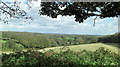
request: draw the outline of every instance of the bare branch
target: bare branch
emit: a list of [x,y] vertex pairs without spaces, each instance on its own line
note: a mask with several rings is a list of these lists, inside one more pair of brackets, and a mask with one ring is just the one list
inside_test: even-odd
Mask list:
[[95,26],[95,20],[97,19],[97,15],[95,19],[94,18],[94,22],[93,26]]
[[5,12],[10,15],[11,18],[12,16],[13,15],[9,12],[1,8],[0,9],[4,11],[2,12]]

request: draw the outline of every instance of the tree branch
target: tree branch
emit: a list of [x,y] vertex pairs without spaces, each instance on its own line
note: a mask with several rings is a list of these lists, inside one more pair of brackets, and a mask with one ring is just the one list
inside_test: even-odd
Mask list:
[[15,10],[10,7],[5,3],[1,1],[6,7],[13,11]]
[[12,14],[5,10],[1,8],[0,9],[4,11],[2,12],[5,12],[10,15],[11,18],[12,16]]
[[94,22],[93,26],[95,26],[95,20],[97,19],[97,15],[95,19],[94,18]]

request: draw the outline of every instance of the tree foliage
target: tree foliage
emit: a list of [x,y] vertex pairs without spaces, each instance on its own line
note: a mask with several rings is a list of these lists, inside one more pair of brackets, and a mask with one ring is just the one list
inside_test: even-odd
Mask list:
[[[21,2],[19,2],[15,0],[15,1],[12,2],[4,2],[4,1],[0,0],[0,20],[3,21],[3,22],[8,24],[9,20],[8,19],[13,19],[13,18],[19,19],[21,18],[27,20],[27,19],[30,19],[33,20],[32,17],[27,15],[27,11],[26,11],[20,7]],[[31,8],[30,4],[26,4],[28,8]],[[4,16],[2,17],[2,16]],[[4,17],[4,18],[3,18]]]
[[99,40],[97,40],[98,38],[97,36],[87,35],[66,35],[62,34],[64,35],[50,34],[46,34],[34,33],[20,32],[2,32],[2,36],[3,36],[2,40],[7,42],[7,43],[5,43],[6,45],[8,42],[9,45],[12,43],[9,44],[9,41],[10,39],[10,42],[13,42],[17,44],[20,44],[26,48],[41,48],[50,47],[61,46],[76,45],[88,43],[95,43]]
[[70,35],[60,34],[62,35],[54,34],[46,34],[36,33],[20,32],[2,32],[2,37],[3,35],[2,40],[5,41],[6,41],[6,43],[2,43],[3,47],[6,51],[6,47],[8,49],[16,48],[19,49],[20,47],[23,48],[36,48],[40,49],[48,47],[64,46],[76,45],[85,44],[95,43],[99,42],[106,43],[119,43],[119,33],[118,33],[111,35],[102,36],[88,35]]
[[[41,2],[41,9],[40,9],[38,14],[42,15],[46,15],[53,18],[57,18],[58,15],[67,16],[67,15],[69,16],[73,16],[75,17],[75,21],[81,23],[88,18],[93,16],[97,16],[96,17],[94,20],[95,23],[95,19],[98,17],[102,18],[101,19],[109,17],[118,17],[119,14],[120,16],[120,2],[59,2],[55,1],[57,2]],[[2,6],[0,8],[0,12],[1,14],[5,14],[7,18],[18,18],[31,19],[33,20],[31,16],[27,16],[27,11],[26,11],[21,8],[20,7],[20,2],[14,1],[16,2],[14,2],[9,5],[5,2],[3,2],[0,0],[0,4],[2,4]],[[30,4],[27,4],[29,8],[33,7],[29,5],[32,3],[28,3]],[[4,20],[3,20],[5,22],[9,22]],[[27,1],[30,2],[32,1]]]
[[10,55],[4,54],[2,54],[2,66],[4,67],[13,65],[11,66],[20,66],[18,65],[22,66],[21,65],[26,67],[27,66],[33,66],[37,67],[42,66],[69,66],[67,67],[74,66],[83,66],[83,67],[87,65],[90,66],[96,66],[109,67],[107,66],[111,67],[115,66],[115,67],[119,65],[120,64],[119,60],[120,62],[120,55],[117,54],[105,49],[102,47],[100,48],[95,51],[94,52],[85,50],[81,51],[79,51],[75,52],[70,50],[62,51],[58,53],[57,53],[53,51],[48,51],[44,53],[36,51],[30,51],[30,50],[25,52],[21,52],[9,54]]
[[[92,16],[100,17],[101,19],[109,17],[118,17],[119,14],[120,16],[120,2],[42,2],[41,4],[42,10],[41,8],[40,14],[45,15],[46,15],[53,18],[57,18],[58,15],[67,16],[67,15],[69,16],[73,16],[71,15],[75,16],[75,21],[79,22],[80,23],[87,19],[88,18]],[[62,9],[63,8],[65,9]]]
[[116,33],[113,35],[109,35],[100,37],[99,40],[100,41],[104,43],[120,43],[120,39],[119,41],[120,37],[120,33]]

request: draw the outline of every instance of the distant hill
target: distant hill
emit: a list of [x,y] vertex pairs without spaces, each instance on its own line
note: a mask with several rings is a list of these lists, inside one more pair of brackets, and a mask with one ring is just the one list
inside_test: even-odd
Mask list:
[[109,43],[120,43],[120,33],[116,33],[112,35],[108,35],[100,37],[98,42]]
[[[120,33],[116,33],[112,35],[99,36],[95,35],[76,35],[60,34],[48,34],[40,33],[24,32],[20,32],[6,31],[2,31],[2,46],[5,50],[10,49],[14,49],[15,47],[15,49],[26,48],[24,49],[29,48],[36,48],[40,49],[48,47],[64,46],[77,45],[85,44],[96,43],[100,42],[105,43],[116,43],[120,42],[118,36]],[[17,46],[19,48],[16,48]]]

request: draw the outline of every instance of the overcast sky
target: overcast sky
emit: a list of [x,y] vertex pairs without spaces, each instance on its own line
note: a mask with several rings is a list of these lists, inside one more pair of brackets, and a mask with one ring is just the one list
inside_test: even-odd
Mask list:
[[1,21],[0,22],[0,31],[13,31],[28,32],[46,33],[55,33],[70,34],[82,34],[97,35],[104,35],[113,34],[117,32],[118,32],[118,18],[110,18],[102,19],[98,18],[96,19],[96,23],[94,27],[93,25],[93,21],[95,17],[91,17],[84,21],[84,23],[81,23],[75,22],[75,20],[74,16],[64,16],[62,17],[61,15],[57,16],[59,17],[55,19],[45,16],[39,16],[37,13],[39,9],[38,10],[39,4],[37,2],[33,2],[31,3],[35,4],[31,10],[28,10],[28,9],[25,3],[27,3],[26,2],[22,3],[21,4],[21,8],[28,11],[27,15],[33,16],[34,20],[33,21],[27,20],[31,23],[29,24],[28,22],[24,22],[24,20],[22,19],[11,19],[9,20],[9,24],[6,24]]

